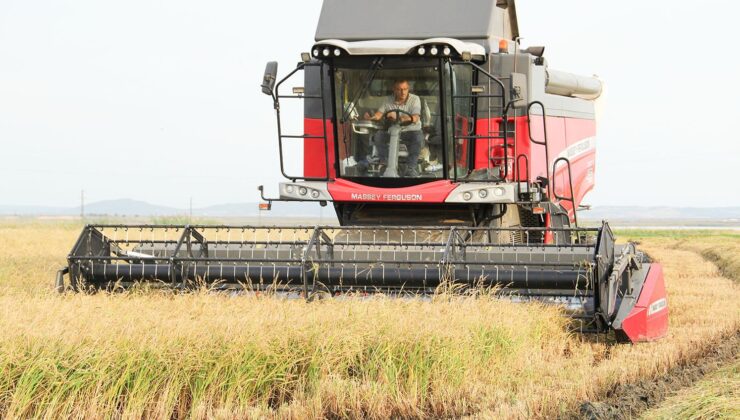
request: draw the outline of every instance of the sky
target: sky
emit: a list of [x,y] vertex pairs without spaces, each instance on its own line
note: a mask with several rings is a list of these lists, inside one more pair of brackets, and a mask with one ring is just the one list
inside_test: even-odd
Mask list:
[[[94,0],[1,0],[0,9],[0,205],[76,206],[84,189],[87,202],[127,198],[186,209],[192,197],[194,207],[234,202],[258,201],[257,185],[264,184],[269,195],[276,195],[280,176],[275,116],[270,99],[259,90],[266,61],[279,61],[279,75],[286,75],[312,45],[322,1],[318,0],[254,2],[237,1],[145,0],[118,2]],[[520,0],[517,5],[522,46],[545,45],[550,68],[586,75],[597,74],[608,87],[599,105],[596,188],[584,202],[597,206],[620,205],[720,207],[740,205],[740,188],[735,185],[740,165],[740,136],[737,130],[740,114],[740,61],[737,50],[740,3],[720,0],[691,1],[607,2],[589,0],[533,1]],[[297,111],[292,118],[303,121]]]

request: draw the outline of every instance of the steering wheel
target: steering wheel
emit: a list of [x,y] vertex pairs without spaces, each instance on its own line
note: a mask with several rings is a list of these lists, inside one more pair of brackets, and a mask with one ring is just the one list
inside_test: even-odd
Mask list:
[[[397,122],[402,126],[407,126],[413,124],[413,115],[406,111],[399,109],[393,109],[386,111],[383,115],[383,120],[384,118],[387,122],[391,122],[388,119],[388,115],[391,114],[395,113],[396,114],[396,118],[395,122]],[[403,114],[407,115],[410,119],[409,121],[405,122],[400,122],[400,115]]]

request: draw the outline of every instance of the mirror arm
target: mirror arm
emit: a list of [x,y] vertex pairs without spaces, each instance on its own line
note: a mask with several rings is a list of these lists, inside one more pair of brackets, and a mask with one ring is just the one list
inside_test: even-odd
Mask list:
[[511,108],[515,103],[523,100],[523,98],[519,98],[512,100],[507,102],[507,103],[504,109],[503,114],[504,116],[508,115],[508,113]]
[[260,196],[262,200],[267,202],[270,204],[272,203],[273,199],[268,198],[264,196],[264,187],[265,186],[261,185],[257,187],[260,193]]

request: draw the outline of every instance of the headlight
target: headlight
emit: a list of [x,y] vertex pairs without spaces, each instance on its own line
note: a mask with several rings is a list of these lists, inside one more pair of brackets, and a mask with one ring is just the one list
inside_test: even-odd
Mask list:
[[468,201],[472,199],[472,194],[469,192],[465,192],[463,195],[463,199],[466,201]]
[[288,185],[285,187],[285,191],[289,194],[292,194],[294,191],[294,187],[292,185]]
[[494,189],[494,195],[499,196],[504,196],[505,194],[505,189],[500,187],[498,187]]
[[305,187],[300,187],[299,190],[299,194],[303,196],[304,196],[308,193],[308,189]]
[[311,193],[311,197],[315,199],[318,199],[320,195],[319,191],[313,190]]
[[481,189],[478,194],[481,199],[485,199],[488,195],[488,191],[485,189]]

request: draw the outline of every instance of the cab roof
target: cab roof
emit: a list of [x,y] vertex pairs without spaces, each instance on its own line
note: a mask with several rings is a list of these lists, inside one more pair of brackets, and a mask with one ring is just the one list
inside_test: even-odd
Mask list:
[[384,40],[422,40],[432,38],[451,38],[475,43],[482,46],[488,52],[497,51],[499,39],[515,40],[519,35],[515,4],[515,0],[470,0],[460,1],[438,0],[324,0],[315,36],[317,42],[328,40],[359,41]]

